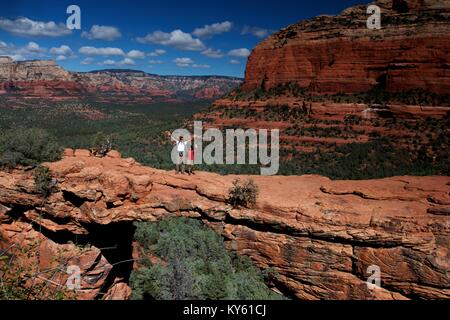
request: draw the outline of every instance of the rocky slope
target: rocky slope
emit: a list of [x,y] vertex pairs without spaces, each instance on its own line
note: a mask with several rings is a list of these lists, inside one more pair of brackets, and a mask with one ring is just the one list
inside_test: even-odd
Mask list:
[[209,109],[196,115],[195,119],[204,120],[207,126],[217,128],[229,128],[280,129],[281,146],[287,150],[297,150],[309,152],[319,151],[329,151],[338,145],[346,145],[354,143],[366,143],[382,137],[387,138],[401,146],[409,149],[419,148],[430,149],[433,142],[440,143],[439,136],[448,134],[448,125],[440,126],[435,123],[447,123],[450,112],[450,106],[434,106],[429,104],[421,105],[410,105],[394,102],[379,104],[347,101],[337,102],[333,100],[309,100],[308,97],[282,96],[275,95],[259,99],[238,100],[231,98],[217,99]]
[[[132,260],[133,221],[154,221],[172,216],[184,216],[200,219],[223,236],[229,249],[250,257],[262,269],[273,268],[275,287],[289,296],[301,299],[450,299],[450,195],[450,177],[400,177],[370,181],[335,181],[319,176],[253,177],[261,191],[256,207],[252,209],[234,209],[225,202],[234,177],[199,172],[195,177],[177,176],[172,173],[141,166],[132,159],[122,159],[117,152],[112,152],[105,158],[92,157],[87,150],[66,150],[64,160],[48,164],[57,180],[56,191],[45,201],[33,192],[33,179],[30,171],[18,170],[0,173],[0,247],[7,252],[30,243],[38,243],[39,253],[34,259],[39,259],[41,270],[53,267],[62,259],[66,265],[79,265],[82,272],[82,290],[76,294],[81,298],[123,299],[130,295],[126,280],[133,267],[132,261],[128,264],[118,263]],[[369,290],[366,283],[369,276],[366,269],[373,264],[381,268],[381,289]],[[63,271],[51,277],[53,283],[65,283],[67,276]],[[50,276],[44,272],[38,281],[47,281]],[[82,247],[73,243],[84,243]]]
[[69,72],[60,67],[53,61],[34,61],[14,62],[8,58],[0,58],[0,95],[7,95],[21,99],[26,98],[41,98],[53,100],[58,100],[80,98],[89,98],[102,101],[147,102],[157,100],[210,100],[220,97],[234,89],[241,83],[241,79],[236,78],[215,76],[196,77],[174,76],[160,76],[132,70],[106,70],[84,73]]
[[371,30],[367,28],[366,22],[369,16],[366,12],[367,6],[358,6],[347,9],[337,16],[321,16],[292,25],[276,33],[260,44],[254,49],[249,59],[243,89],[247,91],[262,87],[266,89],[289,82],[294,82],[303,87],[308,87],[312,92],[329,93],[344,92],[349,93],[365,91],[375,87],[380,87],[389,91],[403,91],[421,88],[427,91],[444,94],[450,92],[450,35],[450,1],[386,0],[374,2],[381,7],[382,21],[382,30]]

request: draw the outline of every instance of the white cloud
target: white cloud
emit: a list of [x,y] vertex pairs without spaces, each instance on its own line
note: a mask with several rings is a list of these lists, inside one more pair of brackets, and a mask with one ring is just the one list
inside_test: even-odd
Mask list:
[[26,58],[19,54],[15,54],[17,55],[10,55],[11,58],[15,61],[21,61],[26,60]]
[[71,58],[75,57],[72,50],[69,46],[65,45],[61,45],[60,47],[54,47],[49,50],[50,54],[56,55],[55,61],[63,61],[69,59],[67,58]]
[[117,61],[109,59],[104,61],[100,63],[100,65],[113,66],[126,66],[135,65],[134,59],[126,58],[120,61]]
[[118,28],[111,26],[106,26],[94,25],[89,32],[84,31],[83,33],[82,31],[81,37],[86,38],[92,40],[99,40],[112,41],[117,39],[121,37],[121,33]]
[[119,64],[126,65],[135,65],[135,63],[133,59],[129,58],[125,58],[125,59],[119,62]]
[[201,54],[206,56],[210,58],[222,58],[224,55],[221,50],[217,50],[211,49],[210,48],[202,52],[201,53]]
[[61,45],[60,47],[54,47],[50,49],[50,53],[52,54],[59,55],[69,56],[73,54],[73,52],[71,48],[69,46],[65,45]]
[[45,52],[45,49],[41,48],[36,42],[30,41],[25,48],[25,50],[36,53],[41,52]]
[[195,68],[209,68],[212,66],[205,64],[193,64],[192,67]]
[[166,50],[161,49],[157,49],[152,52],[148,54],[148,55],[152,57],[156,57],[164,55],[166,52]]
[[176,63],[183,63],[192,64],[193,62],[194,61],[190,58],[177,58],[173,61]]
[[228,55],[231,56],[235,57],[244,58],[248,57],[251,53],[248,49],[244,48],[239,48],[241,49],[236,49],[229,51]]
[[177,58],[172,61],[179,67],[184,67],[182,68],[188,67],[195,62],[192,59],[188,58]]
[[194,30],[192,34],[199,38],[210,38],[216,35],[228,32],[232,29],[232,22],[228,21],[224,21],[226,22],[212,24],[210,25],[206,25],[201,28],[198,28]]
[[22,47],[18,47],[13,44],[8,44],[0,40],[0,55],[12,57],[15,61],[21,60],[40,59],[47,58],[46,49],[41,47],[38,43],[31,41],[26,46]]
[[130,58],[137,59],[141,59],[145,58],[145,53],[141,51],[137,50],[130,50],[132,51],[128,52],[127,56]]
[[191,58],[187,58],[185,57],[183,58],[177,58],[172,61],[179,67],[184,68],[190,67],[197,68],[209,68],[212,66],[205,64],[195,64],[193,60]]
[[235,64],[236,65],[240,64],[240,61],[233,59],[228,62],[231,64]]
[[115,65],[118,63],[114,60],[109,59],[107,60],[106,60],[99,64],[104,65]]
[[71,34],[71,30],[68,29],[65,24],[61,23],[56,23],[52,21],[48,22],[34,21],[25,17],[14,20],[0,18],[0,28],[9,32],[16,35],[23,36],[37,36],[56,37],[63,36]]
[[267,38],[265,37],[269,36],[270,32],[268,29],[257,27],[244,26],[244,27],[242,30],[241,35],[245,35],[250,34],[255,36],[259,38]]
[[81,62],[82,65],[89,65],[93,63],[94,61],[94,59],[89,57],[87,58],[86,58],[83,60]]
[[119,48],[110,48],[112,47],[101,48],[86,46],[79,48],[79,53],[82,54],[90,56],[125,56],[125,54],[123,50]]
[[[145,53],[141,51],[137,50],[132,50],[126,53],[120,48],[106,47],[102,48],[96,47],[84,46],[79,49],[79,53],[89,56],[121,56],[125,57],[122,64],[128,64],[135,59],[141,59],[145,58]],[[113,60],[108,60],[111,61]]]
[[163,61],[159,60],[151,60],[150,59],[149,64],[163,64]]
[[141,43],[150,44],[148,43],[155,44],[172,47],[179,50],[194,51],[200,51],[205,50],[205,46],[201,40],[192,37],[191,34],[183,32],[182,30],[175,30],[169,33],[161,31],[155,31],[149,34],[144,37],[137,38],[137,41]]

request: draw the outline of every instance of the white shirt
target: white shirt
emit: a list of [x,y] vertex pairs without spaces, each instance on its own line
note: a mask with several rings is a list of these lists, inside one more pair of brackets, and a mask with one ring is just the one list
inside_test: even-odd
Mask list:
[[188,143],[187,141],[177,141],[177,151],[180,152],[185,152],[186,147]]

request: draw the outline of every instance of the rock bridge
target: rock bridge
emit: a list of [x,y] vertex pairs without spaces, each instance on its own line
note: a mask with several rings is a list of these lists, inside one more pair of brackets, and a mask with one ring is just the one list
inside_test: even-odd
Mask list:
[[[186,176],[142,166],[133,159],[124,159],[114,150],[104,158],[93,157],[87,150],[66,150],[64,158],[58,162],[46,164],[58,182],[56,190],[46,200],[34,193],[32,172],[24,170],[0,171],[0,249],[6,250],[12,246],[23,246],[39,240],[39,264],[43,269],[52,266],[55,255],[61,254],[66,257],[67,264],[79,265],[83,276],[82,287],[78,294],[80,299],[126,299],[131,293],[126,281],[133,267],[133,221],[155,221],[173,216],[181,216],[199,219],[223,236],[228,249],[250,257],[259,268],[274,270],[273,286],[288,296],[301,299],[450,299],[450,177],[397,177],[380,180],[362,181],[335,181],[319,176],[254,177],[240,176],[221,176],[216,174],[199,172],[193,176]],[[252,178],[261,189],[258,201],[254,209],[234,208],[227,204],[228,191],[236,178]],[[381,289],[370,290],[367,285],[369,266],[378,266],[381,271]],[[52,282],[66,283],[67,276],[63,274]]]

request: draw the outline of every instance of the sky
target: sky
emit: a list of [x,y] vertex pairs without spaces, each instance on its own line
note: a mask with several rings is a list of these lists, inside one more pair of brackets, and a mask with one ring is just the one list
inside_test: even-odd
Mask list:
[[[76,71],[86,71],[121,68],[145,71],[149,73],[165,75],[219,75],[243,77],[248,56],[253,48],[271,34],[293,23],[322,14],[337,14],[349,6],[371,2],[364,0],[209,0],[176,1],[172,0],[130,0],[126,1],[108,0],[42,0],[38,1],[2,0],[0,4],[0,55],[7,55],[16,60],[52,59],[67,70]],[[77,5],[80,10],[80,29],[70,30],[67,26],[67,19],[72,15],[67,13],[67,8],[71,5]]]

